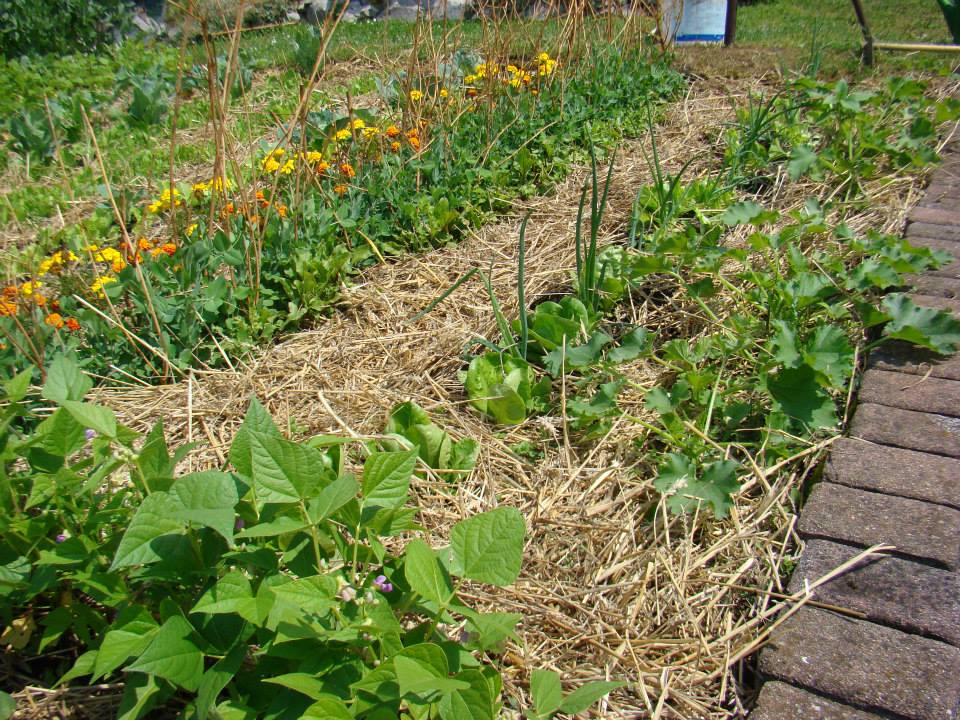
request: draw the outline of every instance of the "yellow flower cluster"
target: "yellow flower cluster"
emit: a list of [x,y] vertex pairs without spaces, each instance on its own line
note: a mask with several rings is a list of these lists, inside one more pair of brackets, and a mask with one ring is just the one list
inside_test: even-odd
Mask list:
[[37,273],[38,277],[42,277],[51,272],[58,273],[67,262],[76,262],[79,258],[71,251],[58,251],[52,254],[41,262]]
[[283,160],[286,154],[285,148],[276,148],[267,155],[262,161],[262,169],[268,173],[279,173],[285,175],[291,174],[294,168],[294,159],[290,158],[284,161]]
[[549,76],[553,73],[557,65],[557,60],[551,58],[547,52],[541,52],[538,56],[538,75],[542,76]]
[[214,177],[210,181],[197,183],[192,186],[193,193],[197,195],[203,195],[211,191],[221,192],[233,188],[233,183],[228,178],[218,177]]
[[105,293],[103,289],[106,285],[117,282],[116,278],[109,276],[99,276],[90,287],[91,292],[101,299],[105,298]]
[[155,214],[168,210],[172,207],[183,205],[180,192],[175,188],[168,188],[163,191],[158,199],[148,205],[148,212]]
[[127,263],[123,255],[117,249],[109,247],[101,248],[96,245],[88,245],[84,249],[90,253],[94,262],[108,263],[114,273],[118,273],[126,267]]
[[507,70],[510,76],[507,81],[510,86],[516,89],[531,83],[532,77],[530,73],[522,69],[512,65],[508,65]]
[[411,102],[419,102],[423,97],[423,92],[417,89],[415,89],[410,91],[409,95]]

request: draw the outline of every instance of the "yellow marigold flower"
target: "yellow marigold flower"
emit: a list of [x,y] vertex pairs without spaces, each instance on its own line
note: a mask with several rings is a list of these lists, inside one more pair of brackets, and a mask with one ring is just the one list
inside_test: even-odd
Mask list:
[[334,186],[333,190],[337,195],[342,196],[346,194],[349,190],[349,185],[341,183]]
[[380,129],[375,126],[369,126],[362,129],[362,136],[365,138],[371,138],[375,137],[380,134]]
[[423,93],[419,90],[414,89],[410,91],[409,96],[411,101],[415,102],[419,102],[423,97]]
[[516,74],[520,71],[519,70],[516,66],[511,64],[506,67],[507,71],[512,74]]
[[41,287],[43,286],[43,283],[39,281],[29,281],[20,285],[20,290],[21,294],[25,297],[29,297]]
[[280,173],[286,175],[291,174],[294,169],[295,165],[293,159],[288,159],[283,165],[280,169]]
[[284,156],[286,152],[284,148],[278,147],[270,152],[268,156],[278,160]]
[[65,322],[62,316],[58,313],[51,313],[45,317],[44,322],[48,325],[56,329],[60,329],[64,326]]
[[439,91],[439,96],[442,98],[447,98],[449,93],[448,93],[447,89],[443,88]]
[[393,152],[399,152],[401,148],[402,147],[400,142],[398,141],[392,141],[390,147]]
[[186,235],[188,236],[192,236],[195,231],[196,231],[198,227],[198,223],[192,223],[187,227],[186,231]]
[[472,74],[468,74],[470,75],[465,76],[463,80],[465,84],[469,85],[475,83],[478,79],[476,75]]
[[545,63],[551,60],[549,54],[545,52],[541,52],[537,57],[538,62]]
[[315,151],[309,151],[301,156],[304,161],[311,165],[315,165],[321,162],[323,158],[322,153]]
[[349,128],[344,128],[335,132],[334,139],[337,141],[344,141],[349,139],[353,136]]
[[400,129],[394,125],[389,125],[386,131],[387,136],[392,139],[398,137],[401,133]]
[[98,298],[104,298],[105,296],[103,289],[106,285],[117,282],[116,278],[109,276],[99,276],[90,287],[90,289]]
[[147,206],[148,212],[153,213],[151,214],[156,214],[160,212],[162,208],[162,205],[159,201],[155,201]]
[[358,130],[363,130],[366,126],[365,122],[361,119],[357,118],[352,121],[352,125],[353,129]]
[[99,246],[95,244],[91,244],[86,246],[82,249],[86,252],[90,252],[93,253],[98,251],[99,250]]
[[192,192],[196,195],[202,195],[206,193],[211,187],[209,183],[205,182],[195,183],[192,187]]
[[262,163],[262,167],[265,172],[270,173],[274,173],[278,172],[281,168],[280,163],[271,155],[269,155],[263,159]]

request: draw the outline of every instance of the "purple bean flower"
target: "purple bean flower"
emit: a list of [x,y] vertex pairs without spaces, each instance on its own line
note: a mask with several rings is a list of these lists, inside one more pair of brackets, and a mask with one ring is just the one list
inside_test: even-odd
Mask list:
[[375,587],[379,590],[384,593],[392,592],[393,586],[384,575],[380,575],[375,578],[373,583]]
[[69,537],[66,533],[61,533],[56,536],[55,541],[58,543],[62,543],[66,541]]
[[346,585],[341,589],[339,594],[342,600],[346,602],[351,602],[356,599],[357,592],[352,586]]
[[97,434],[95,430],[89,428],[85,430],[85,437],[87,441],[89,441],[93,439]]
[[235,530],[238,531],[242,530],[245,526],[245,521],[241,518],[237,518],[236,522],[235,523]]

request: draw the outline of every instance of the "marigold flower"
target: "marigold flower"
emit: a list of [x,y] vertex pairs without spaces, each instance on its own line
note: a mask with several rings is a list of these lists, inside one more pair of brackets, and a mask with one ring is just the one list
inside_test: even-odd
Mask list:
[[81,326],[79,322],[76,318],[71,317],[66,320],[66,325],[69,330],[75,332],[79,330]]
[[39,307],[43,307],[47,304],[47,299],[43,294],[36,293],[33,297],[34,303]]
[[358,130],[363,130],[366,126],[365,122],[361,119],[357,118],[352,121],[352,125],[353,129]]
[[175,188],[168,188],[161,192],[160,197],[152,203],[148,205],[148,211],[155,214],[169,209],[174,206],[182,206],[181,193]]
[[103,289],[106,285],[117,282],[116,278],[109,276],[101,276],[96,279],[94,283],[90,286],[90,290],[99,298],[104,298],[105,296]]
[[291,174],[294,169],[295,165],[293,159],[288,159],[283,165],[280,169],[280,173],[286,175]]
[[396,153],[400,151],[402,146],[400,142],[398,141],[393,141],[390,145],[391,150]]
[[310,165],[316,165],[322,161],[323,157],[321,153],[317,151],[309,151],[303,155],[303,159]]
[[414,149],[419,150],[420,148],[420,143],[419,139],[415,136],[407,138],[409,143]]
[[287,216],[288,210],[287,206],[283,204],[278,204],[276,208],[278,214],[281,218],[285,218]]
[[58,299],[55,299],[50,302],[51,312],[60,312],[61,308],[60,303]]
[[61,329],[65,323],[63,317],[58,313],[51,313],[45,317],[44,321],[47,325],[55,328],[56,329]]
[[361,134],[365,138],[371,138],[375,137],[380,134],[380,129],[375,126],[368,126],[363,129]]
[[409,96],[411,101],[415,102],[419,102],[423,97],[423,93],[419,90],[414,89],[410,91]]
[[186,229],[185,234],[188,236],[192,236],[198,227],[198,223],[191,223]]
[[474,88],[467,88],[466,93],[467,97],[473,98],[477,96],[478,95],[478,91]]
[[333,190],[336,194],[340,196],[344,196],[349,190],[349,186],[347,184],[341,183],[334,186]]
[[0,317],[6,317],[15,315],[17,311],[17,305],[14,303],[7,300],[0,300]]
[[449,93],[448,93],[447,89],[443,88],[439,90],[439,97],[443,98],[447,98]]
[[39,288],[43,286],[43,283],[39,281],[29,281],[20,285],[20,293],[25,297],[29,297]]
[[19,289],[15,286],[11,285],[4,288],[2,292],[2,297],[7,300],[14,300],[18,297],[19,293]]
[[348,163],[342,163],[339,167],[340,172],[349,179],[353,179],[356,175],[356,172],[353,166]]
[[223,212],[227,215],[231,215],[236,212],[236,208],[233,202],[228,202],[224,207]]
[[127,266],[127,262],[121,257],[117,257],[112,261],[111,266],[114,273],[119,273]]
[[142,251],[147,251],[153,248],[153,243],[147,239],[143,237],[138,239],[137,244],[138,249]]
[[468,85],[475,83],[478,79],[476,75],[472,74],[467,74],[463,79],[464,83]]
[[389,138],[393,139],[399,137],[401,134],[401,130],[394,125],[390,125],[386,130],[386,134]]
[[330,163],[324,161],[320,161],[315,167],[315,172],[322,175],[329,171],[331,167]]
[[270,173],[276,173],[281,167],[280,163],[272,157],[267,156],[262,162],[262,167],[265,172]]
[[335,132],[334,139],[337,141],[344,141],[349,139],[353,136],[349,128],[344,128]]
[[407,138],[414,138],[418,136],[418,132],[419,132],[417,128],[412,128],[407,131],[406,132],[405,134]]
[[169,242],[162,245],[160,249],[164,253],[169,256],[171,256],[175,253],[177,248],[175,244],[171,242]]

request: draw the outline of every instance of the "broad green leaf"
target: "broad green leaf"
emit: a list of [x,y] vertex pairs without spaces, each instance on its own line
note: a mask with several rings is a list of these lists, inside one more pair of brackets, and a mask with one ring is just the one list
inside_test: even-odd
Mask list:
[[42,397],[53,402],[60,404],[67,400],[80,401],[94,385],[88,376],[82,372],[72,357],[65,355],[59,355],[53,361],[47,371],[45,384],[42,389]]
[[242,424],[235,436],[230,451],[230,461],[239,472],[249,477],[253,472],[253,466],[251,454],[250,433],[254,432],[264,436],[281,438],[282,436],[269,414],[260,402],[254,397],[251,402]]
[[168,535],[182,535],[185,531],[185,522],[179,517],[183,507],[180,501],[163,492],[155,492],[145,498],[131,520],[121,540],[111,566],[113,570],[126,566],[152,563],[162,559],[155,541]]
[[720,217],[720,221],[729,226],[734,226],[754,223],[756,219],[761,218],[765,219],[768,214],[761,205],[751,201],[746,201],[731,205]]
[[625,686],[626,682],[591,682],[582,686],[565,697],[560,707],[560,711],[569,715],[574,715],[585,710],[602,697],[617,688]]
[[359,489],[359,484],[353,475],[344,475],[323,489],[317,497],[310,501],[308,508],[308,515],[313,523],[319,523],[331,517],[342,507],[355,498]]
[[89,650],[79,656],[71,669],[62,677],[57,681],[56,685],[59,686],[65,685],[71,681],[78,678],[90,675],[94,672],[95,665],[98,654],[97,650]]
[[13,715],[16,710],[16,702],[12,696],[6,692],[0,691],[0,720],[9,720]]
[[302,672],[294,672],[262,680],[269,683],[283,686],[307,696],[312,699],[317,700],[322,698],[327,694],[324,690],[325,683],[322,679],[314,675]]
[[485,651],[500,651],[507,639],[517,639],[515,628],[523,619],[522,614],[514,613],[493,612],[491,613],[477,613],[469,617],[468,622],[472,630],[476,632],[476,638],[471,638],[471,644]]
[[170,494],[178,499],[184,508],[178,513],[181,519],[195,526],[206,526],[218,532],[232,547],[235,518],[234,509],[240,499],[235,480],[231,475],[217,471],[205,471],[186,475],[178,479],[171,487]]
[[115,623],[115,628],[107,632],[98,650],[93,670],[93,680],[106,676],[121,666],[131,657],[139,656],[151,641],[159,627],[146,608],[135,606],[122,612]]
[[399,508],[406,501],[411,477],[418,455],[416,450],[397,452],[373,452],[364,463],[362,489],[365,505],[389,508]]
[[280,516],[271,521],[258,523],[237,533],[237,538],[255,538],[272,537],[298,531],[309,527],[310,523],[298,518],[287,516]]
[[612,337],[605,333],[598,331],[592,335],[587,343],[572,347],[568,345],[550,352],[544,358],[544,366],[553,376],[558,376],[563,373],[565,368],[570,369],[575,369],[597,364],[601,357],[604,347],[613,341]]
[[890,316],[890,321],[884,328],[884,336],[906,341],[944,355],[952,354],[960,345],[960,322],[949,313],[944,311],[916,305],[910,298],[903,294],[888,295],[883,301],[882,307]]
[[446,571],[442,566],[435,552],[422,539],[414,539],[407,544],[405,551],[404,574],[411,588],[424,598],[445,606],[453,596],[453,589],[451,581]]
[[506,586],[515,581],[520,571],[525,531],[524,518],[516,508],[501,507],[461,521],[454,526],[451,535],[452,563],[454,572],[474,581],[501,586]]
[[815,370],[809,365],[804,363],[794,368],[786,368],[765,379],[766,390],[773,400],[773,407],[810,428],[825,428],[835,426],[837,421],[835,404],[828,392],[821,387],[817,381]]
[[805,344],[803,355],[804,360],[819,373],[826,377],[831,387],[843,388],[853,372],[854,349],[843,330],[835,325],[819,325]]
[[465,379],[465,388],[472,405],[481,412],[486,413],[488,400],[491,394],[491,388],[502,382],[504,374],[500,366],[500,355],[492,352],[481,356],[474,357],[471,361]]
[[556,671],[541,669],[536,669],[532,671],[530,689],[531,695],[537,715],[542,718],[548,718],[559,709],[563,700],[561,680],[559,675]]
[[65,400],[60,403],[79,424],[109,438],[116,438],[117,430],[116,418],[112,410],[98,405],[71,400]]
[[190,612],[195,613],[215,614],[234,613],[242,609],[246,610],[253,601],[253,591],[249,580],[239,569],[228,573],[202,595]]
[[809,172],[815,167],[818,160],[818,156],[814,149],[807,145],[798,145],[793,150],[788,166],[788,173],[791,181],[795,182],[801,177]]
[[258,503],[279,503],[294,502],[311,497],[316,485],[324,470],[324,461],[321,451],[277,437],[250,430],[248,436],[252,472],[250,476]]
[[343,701],[340,699],[330,695],[326,695],[319,698],[308,708],[301,717],[310,720],[353,720],[353,716]]
[[232,648],[227,655],[219,660],[209,669],[205,671],[199,685],[196,702],[198,720],[206,720],[216,703],[217,697],[231,681],[240,669],[247,652],[247,644],[242,642]]
[[774,320],[771,324],[774,330],[770,341],[773,348],[773,358],[785,367],[792,367],[796,365],[801,357],[797,347],[795,328],[790,324],[782,320]]
[[441,720],[494,720],[495,714],[495,699],[491,687],[482,673],[476,670],[466,670],[458,673],[455,679],[460,682],[465,682],[469,684],[467,688],[456,690],[443,696],[438,703]]
[[[470,684],[446,677],[449,671],[446,666],[446,659],[441,648],[435,645],[418,645],[406,649],[393,658],[394,666],[401,696],[430,697],[468,688]],[[427,647],[435,650],[428,655],[422,652]],[[442,655],[443,666],[439,666],[439,659]]]
[[5,393],[7,402],[14,403],[22,401],[29,390],[34,370],[35,369],[31,366],[17,374],[3,383]]
[[138,720],[146,715],[164,696],[164,686],[156,676],[139,673],[132,673],[127,676],[124,683],[124,690],[120,705],[117,711],[117,720]]
[[502,383],[493,385],[489,389],[489,395],[486,400],[487,411],[498,423],[506,425],[516,425],[522,423],[526,418],[526,405],[520,394],[514,388]]
[[280,622],[302,624],[306,616],[325,617],[336,603],[335,596],[337,589],[336,581],[330,576],[319,575],[290,581],[270,588],[274,598],[274,604],[270,612],[268,624],[274,630]]
[[192,626],[183,616],[176,615],[168,619],[160,628],[142,655],[132,664],[125,669],[130,672],[141,672],[158,676],[190,692],[196,692],[203,672],[203,654],[193,639],[194,633]]
[[607,353],[607,358],[611,361],[617,363],[627,362],[636,358],[645,353],[649,349],[650,339],[648,334],[645,328],[637,328],[622,338],[619,346],[612,349]]

